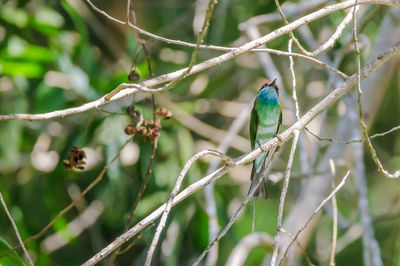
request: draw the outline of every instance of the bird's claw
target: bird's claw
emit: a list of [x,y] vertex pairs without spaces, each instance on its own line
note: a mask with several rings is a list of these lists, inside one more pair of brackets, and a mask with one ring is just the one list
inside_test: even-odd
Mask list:
[[263,152],[267,152],[268,151],[264,148],[262,146],[259,140],[257,140],[257,143],[259,147]]
[[277,148],[276,146],[276,151],[274,152],[278,152],[280,150],[281,146],[282,142],[283,144],[283,139],[277,134],[275,134],[274,137],[277,137],[279,142],[278,143]]
[[283,143],[283,139],[279,136],[281,135],[275,134],[274,137],[278,138],[278,139],[280,143],[280,144],[277,145],[283,144],[281,143]]

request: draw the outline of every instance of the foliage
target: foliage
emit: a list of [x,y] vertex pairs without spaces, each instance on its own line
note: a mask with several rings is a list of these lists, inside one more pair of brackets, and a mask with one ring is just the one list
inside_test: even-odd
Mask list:
[[[145,54],[133,29],[112,22],[94,11],[83,0],[41,1],[8,0],[0,2],[0,114],[25,113],[42,113],[81,105],[100,97],[128,79],[128,74],[132,68],[140,75],[140,82],[150,78]],[[0,187],[23,239],[36,234],[98,176],[104,166],[116,156],[128,138],[124,131],[125,127],[133,122],[126,109],[133,104],[148,121],[153,118],[151,97],[139,94],[85,113],[50,120],[34,121],[0,121]],[[137,135],[121,152],[121,157],[110,167],[100,183],[93,188],[78,205],[58,220],[45,235],[26,244],[37,265],[77,265],[85,261],[121,234],[148,167],[153,145]],[[266,79],[264,72],[254,53],[247,53],[231,61],[183,80],[166,94],[157,95],[156,102],[166,109],[184,111],[217,129],[226,130],[245,105],[251,102],[255,94]],[[209,134],[186,126],[172,110],[172,118],[161,122],[162,129],[148,185],[131,224],[139,221],[167,200],[182,167],[193,154],[205,148],[214,148],[218,145]],[[203,192],[198,192],[172,209],[153,263],[167,265],[190,265],[209,243],[207,214]],[[385,179],[378,173],[366,149],[364,157],[368,180],[368,195],[375,233],[385,265],[400,265],[400,251],[398,181]],[[195,43],[196,36],[192,24],[196,1],[170,0],[166,1],[133,1],[138,26],[158,35]],[[219,1],[204,43],[228,46],[236,46],[247,42],[238,25],[253,16],[275,11],[275,6],[263,1],[249,0]],[[250,174],[250,165],[233,170],[214,185],[219,224],[223,227],[247,193]],[[307,111],[324,96],[330,73],[302,59],[295,59],[298,95],[301,113]],[[175,46],[141,36],[150,54],[152,70],[155,76],[183,68],[189,63],[192,48]],[[386,131],[397,124],[400,113],[398,102],[400,91],[398,74],[393,77],[371,128],[370,133]],[[270,199],[257,201],[256,230],[275,235],[281,183],[268,186]],[[235,245],[252,230],[252,206],[248,207],[219,245],[218,266],[225,263]],[[359,221],[356,184],[353,179],[337,196],[339,213],[353,225]],[[400,134],[394,133],[372,141],[389,170],[399,166]],[[117,265],[142,265],[155,230],[154,226],[127,252],[117,257]],[[321,245],[330,240],[331,220],[327,210],[312,237],[307,252],[315,264],[319,262]],[[344,49],[351,31],[350,26],[327,55],[333,62],[342,47],[345,53],[340,70],[346,73],[354,73],[356,68],[353,52]],[[346,12],[338,12],[309,25],[316,38],[321,43],[344,17]],[[361,265],[363,248],[360,238],[337,254],[337,265]],[[301,191],[304,177],[300,158],[297,153],[293,169],[294,178],[291,183],[286,206],[290,210]],[[0,221],[0,253],[18,243],[7,217],[2,214]],[[87,157],[85,170],[67,169],[63,166],[73,145],[83,149]],[[323,135],[330,136],[346,111],[342,101],[327,112]],[[290,95],[291,79],[288,57],[271,55],[282,76],[281,87]],[[381,21],[387,10],[382,8],[371,20],[361,35],[374,44]],[[126,14],[124,1],[103,1],[94,1],[98,7],[123,20]],[[184,181],[184,187],[206,175],[210,159],[195,162]],[[70,226],[88,207],[98,212],[94,224],[80,225],[79,234]],[[257,247],[247,258],[247,265],[260,264],[269,250]],[[289,151],[287,144],[273,166],[273,172],[284,172]],[[288,35],[269,42],[268,47],[287,51]],[[0,260],[1,265],[17,265],[23,263],[15,252]],[[197,62],[219,55],[217,51],[201,50]],[[280,20],[261,28],[263,35],[283,24]],[[226,154],[234,157],[250,150],[250,143],[246,151],[231,147]],[[50,241],[54,235],[63,245],[51,251],[56,244]],[[293,119],[284,116],[284,129],[292,124]],[[246,125],[239,134],[243,138],[249,138]],[[323,143],[316,160],[320,160],[325,147]],[[316,139],[305,135],[310,146]],[[345,234],[348,228],[341,228],[338,238]],[[347,168],[348,164],[338,161],[339,168]],[[99,200],[101,207],[96,209],[93,204]],[[306,149],[310,159],[314,150]],[[364,62],[369,55],[366,51],[362,57]],[[163,103],[173,101],[174,108]]]

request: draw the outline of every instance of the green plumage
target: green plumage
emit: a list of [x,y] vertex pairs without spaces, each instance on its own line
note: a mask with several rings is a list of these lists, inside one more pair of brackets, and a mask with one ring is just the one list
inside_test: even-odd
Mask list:
[[[278,101],[279,95],[279,89],[274,80],[273,82],[264,84],[260,90],[254,102],[254,105],[251,113],[250,126],[250,134],[251,148],[253,149],[263,144],[275,136],[278,132],[282,119],[282,111]],[[253,166],[251,176],[252,183],[250,189],[257,184],[258,178],[263,172],[266,162],[273,153],[268,152],[262,154],[253,161]],[[255,192],[254,197],[261,195],[263,198],[267,198],[265,187],[265,181],[263,180]]]

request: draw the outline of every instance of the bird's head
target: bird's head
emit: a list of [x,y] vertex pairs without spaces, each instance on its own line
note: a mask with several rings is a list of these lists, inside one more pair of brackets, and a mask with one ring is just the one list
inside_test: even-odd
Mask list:
[[260,90],[266,87],[271,87],[275,89],[278,95],[279,95],[279,88],[277,84],[276,83],[276,77],[272,82],[268,82],[264,84]]

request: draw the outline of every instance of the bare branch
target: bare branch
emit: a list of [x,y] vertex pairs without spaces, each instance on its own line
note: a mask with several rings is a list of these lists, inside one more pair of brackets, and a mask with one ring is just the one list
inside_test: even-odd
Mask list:
[[[356,18],[355,13],[353,16],[353,35],[355,48],[357,56],[357,85],[358,97],[359,117],[363,140],[367,142],[367,145],[371,153],[373,160],[377,166],[379,171],[385,176],[389,178],[400,178],[400,169],[396,171],[392,174],[385,170],[377,155],[377,154],[368,135],[368,131],[367,126],[363,118],[362,92],[361,84],[360,71],[361,66],[360,59],[360,51],[358,45],[357,33]],[[359,2],[356,0],[356,4]],[[354,9],[354,13],[357,11]]]
[[18,240],[23,250],[25,255],[28,260],[29,264],[33,266],[34,264],[25,246],[19,233],[18,228],[15,223],[15,222],[10,213],[5,202],[1,192],[0,193],[0,200],[7,215],[9,219],[16,234]]
[[206,155],[212,155],[217,157],[225,161],[227,166],[230,167],[234,166],[234,162],[231,158],[224,154],[214,150],[203,150],[195,155],[190,159],[186,163],[184,167],[179,175],[175,185],[166,204],[165,209],[162,216],[159,224],[157,228],[148,252],[145,264],[146,266],[150,265],[154,252],[158,243],[159,238],[162,231],[165,226],[172,204],[175,198],[179,191],[184,178],[187,172],[190,168],[192,164],[200,158]]
[[[164,92],[163,87],[152,89],[149,88],[175,79],[187,71],[187,67],[180,70],[151,79],[138,84],[122,83],[112,92],[95,101],[87,103],[81,106],[42,114],[19,114],[1,115],[0,120],[10,120],[19,119],[32,121],[37,120],[51,119],[57,117],[65,117],[65,116],[84,112],[109,102],[117,100],[133,94],[139,91],[155,94]],[[218,65],[234,58],[241,54],[268,42],[278,37],[290,32],[303,25],[332,13],[336,11],[345,9],[354,6],[356,0],[350,0],[329,6],[305,16],[262,37],[247,43],[231,51],[193,66],[193,67],[188,75],[194,74],[214,66]],[[358,4],[379,4],[393,6],[400,9],[400,0],[359,0]],[[106,13],[100,10],[100,13]]]
[[274,240],[273,250],[273,254],[272,256],[270,265],[273,266],[275,265],[278,253],[278,244],[279,240],[280,232],[282,225],[283,214],[284,204],[289,184],[290,176],[294,158],[295,153],[299,137],[300,132],[297,130],[294,131],[294,136],[290,153],[287,166],[285,173],[284,182],[280,198],[277,222],[276,232]]
[[277,153],[276,150],[275,150],[267,164],[263,172],[259,177],[258,179],[258,183],[254,186],[251,189],[244,200],[232,216],[228,223],[225,227],[214,239],[196,260],[192,265],[193,266],[197,266],[213,246],[225,235],[241,213],[243,209],[247,204],[248,202],[253,196],[255,192],[263,180],[266,172],[268,172],[269,168]]
[[[306,113],[295,123],[289,128],[280,134],[280,139],[284,142],[291,138],[295,130],[301,130],[319,114],[329,107],[354,86],[356,82],[356,75],[352,75],[344,82]],[[85,266],[92,265],[98,262],[114,250],[127,241],[149,224],[153,222],[162,214],[167,204],[164,204],[138,223],[128,231],[117,238],[114,241],[83,264]],[[214,172],[194,183],[177,195],[171,205],[174,206],[183,200],[187,197],[211,182],[213,182],[224,174],[229,170],[229,167],[223,166]],[[380,55],[371,62],[362,68],[361,73],[362,73],[361,77],[364,78],[381,66],[399,52],[400,48],[400,41],[398,43]],[[237,167],[253,160],[259,156],[262,152],[261,148],[258,148],[238,158],[234,159],[234,165]],[[263,150],[268,150],[280,143],[279,139],[276,137],[262,145]]]
[[336,194],[345,183],[350,173],[350,171],[347,171],[347,172],[338,185],[333,190],[320,204],[315,210],[304,225],[299,229],[294,237],[290,243],[285,251],[281,261],[280,262],[280,266],[284,261],[287,256],[288,252],[288,251],[293,243],[295,242],[297,238],[300,234],[307,226],[314,217],[325,204],[327,202]]
[[267,249],[272,248],[273,244],[273,240],[271,236],[266,233],[262,232],[253,232],[243,237],[240,241],[234,248],[231,252],[229,257],[225,265],[228,266],[240,266],[244,264],[250,253],[252,249],[258,246],[261,246]]

